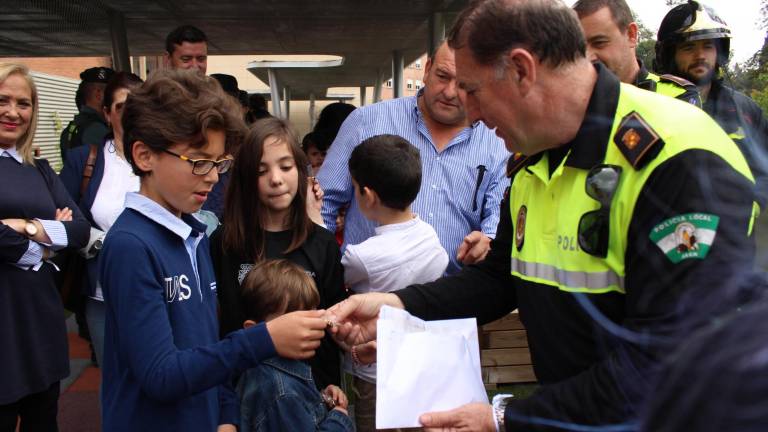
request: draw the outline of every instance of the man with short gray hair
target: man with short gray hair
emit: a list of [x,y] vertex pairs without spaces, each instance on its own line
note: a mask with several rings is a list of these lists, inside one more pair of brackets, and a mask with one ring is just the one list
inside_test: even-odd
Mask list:
[[390,293],[355,295],[328,310],[336,339],[352,346],[375,338],[377,313],[382,305],[403,308],[424,320],[476,317],[481,324],[496,320],[517,308],[527,331],[533,367],[541,386],[528,399],[495,396],[493,404],[473,403],[448,411],[422,414],[420,421],[425,427],[440,430],[485,431],[580,430],[600,425],[632,427],[651,391],[657,369],[683,337],[720,314],[735,309],[752,266],[754,248],[750,235],[754,205],[753,177],[740,150],[707,114],[692,105],[622,83],[600,63],[591,63],[586,55],[586,44],[575,13],[559,0],[491,0],[475,2],[459,15],[448,42],[455,49],[457,78],[469,120],[484,122],[503,138],[507,149],[520,155],[510,165],[511,189],[503,202],[499,228],[486,259],[456,275]]

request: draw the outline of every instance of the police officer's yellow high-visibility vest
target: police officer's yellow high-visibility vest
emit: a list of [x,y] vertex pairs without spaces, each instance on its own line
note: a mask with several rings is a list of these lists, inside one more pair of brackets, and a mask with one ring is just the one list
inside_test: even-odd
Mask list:
[[[550,178],[548,154],[544,154],[538,161],[515,173],[510,190],[510,209],[513,225],[513,237],[511,255],[511,275],[533,282],[553,286],[565,291],[595,293],[624,292],[625,262],[628,232],[636,202],[646,182],[657,167],[669,159],[687,150],[700,149],[717,154],[735,170],[754,182],[746,161],[739,149],[714,121],[698,109],[680,101],[660,97],[627,84],[621,84],[619,99],[603,163],[619,166],[622,170],[610,210],[608,252],[605,258],[594,257],[581,250],[578,244],[578,225],[583,214],[599,209],[600,203],[586,194],[585,185],[588,170],[564,165],[567,155]],[[664,144],[656,157],[637,170],[613,141],[617,132],[632,133],[619,129],[623,119],[633,113],[663,139]],[[746,236],[751,230],[751,225],[743,227]]]
[[[697,88],[694,84],[682,78],[672,75],[667,74],[660,76],[653,73],[649,72],[645,79],[654,83],[654,88],[648,89],[657,93],[679,99],[701,108],[703,104]],[[687,92],[687,96],[683,97]]]

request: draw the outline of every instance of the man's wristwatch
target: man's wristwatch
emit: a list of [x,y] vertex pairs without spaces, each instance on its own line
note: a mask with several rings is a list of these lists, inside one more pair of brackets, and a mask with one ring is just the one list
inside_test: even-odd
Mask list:
[[508,401],[514,396],[511,394],[498,394],[493,397],[492,406],[493,414],[497,432],[505,432],[505,412]]
[[24,229],[27,236],[31,238],[35,236],[38,232],[38,228],[37,227],[32,220],[26,220]]

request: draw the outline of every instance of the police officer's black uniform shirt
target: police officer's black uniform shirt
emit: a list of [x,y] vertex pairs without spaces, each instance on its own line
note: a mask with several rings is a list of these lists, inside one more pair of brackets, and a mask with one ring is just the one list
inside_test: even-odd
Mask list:
[[721,80],[715,80],[712,84],[709,96],[703,108],[734,140],[744,154],[756,181],[756,198],[764,213],[768,202],[768,124],[761,109],[754,101],[742,93],[724,85]]
[[[548,286],[518,279],[509,273],[513,232],[508,196],[502,203],[501,220],[489,254],[483,262],[465,268],[461,273],[428,284],[409,287],[396,293],[410,312],[426,320],[477,317],[480,324],[495,320],[517,308],[527,331],[535,372],[543,386],[528,399],[511,401],[506,412],[507,430],[550,430],[531,422],[531,416],[581,424],[615,424],[633,419],[649,390],[657,360],[670,352],[673,343],[634,344],[611,337],[578,305],[573,294]],[[700,324],[696,316],[706,320],[715,309],[728,307],[725,296],[745,278],[752,266],[753,246],[745,231],[750,219],[753,199],[751,182],[716,155],[702,150],[689,150],[671,158],[656,168],[639,196],[628,232],[625,286],[626,294],[616,293],[589,295],[588,299],[612,321],[637,332],[659,337],[680,333],[683,324],[693,326]],[[585,120],[576,138],[568,144],[572,151],[565,161],[567,165],[587,170],[603,161],[607,145],[612,145],[610,134],[619,95],[619,80],[598,64],[599,76],[590,101]],[[654,226],[674,216],[693,212],[717,214],[720,218],[716,237],[705,259],[690,259],[674,264],[648,236]]]

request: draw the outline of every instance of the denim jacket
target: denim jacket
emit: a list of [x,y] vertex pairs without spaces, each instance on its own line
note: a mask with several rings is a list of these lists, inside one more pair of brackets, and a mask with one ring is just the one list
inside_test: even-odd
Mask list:
[[263,432],[280,431],[301,432],[305,431],[354,432],[354,427],[350,418],[337,410],[329,411],[314,383],[309,365],[300,361],[273,357],[250,369],[243,374],[238,384],[237,389],[241,404],[241,432]]

